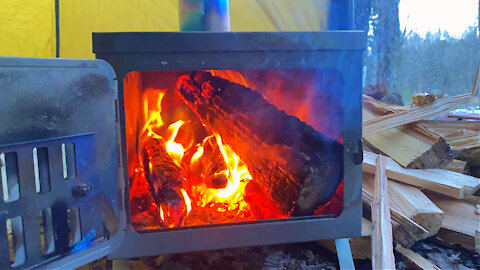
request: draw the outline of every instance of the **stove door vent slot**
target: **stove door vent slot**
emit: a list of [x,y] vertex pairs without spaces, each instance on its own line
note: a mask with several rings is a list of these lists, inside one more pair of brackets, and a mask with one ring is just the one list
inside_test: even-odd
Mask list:
[[63,175],[64,179],[72,179],[76,177],[76,162],[75,151],[75,147],[74,143],[70,142],[71,143],[63,143],[62,146],[62,153],[63,171]]
[[82,237],[81,231],[80,220],[80,212],[78,207],[72,207],[67,210],[67,222],[70,230],[69,231],[69,242],[70,246],[72,246],[80,241]]
[[3,200],[6,202],[12,202],[18,200],[20,197],[20,193],[18,171],[18,167],[17,152],[10,152],[6,153],[0,153],[0,172],[2,185],[3,195]]
[[41,245],[42,253],[46,255],[51,254],[55,249],[55,240],[53,228],[52,212],[51,208],[47,208],[40,211],[39,221],[40,223],[40,243]]
[[36,193],[44,193],[50,191],[50,173],[49,169],[48,148],[46,147],[39,147],[33,149],[33,161],[34,165],[35,185]]
[[13,218],[7,219],[6,224],[7,230],[7,234],[9,249],[11,266],[16,267],[20,266],[25,263],[26,259],[25,244],[24,240],[23,223],[22,217],[17,216]]

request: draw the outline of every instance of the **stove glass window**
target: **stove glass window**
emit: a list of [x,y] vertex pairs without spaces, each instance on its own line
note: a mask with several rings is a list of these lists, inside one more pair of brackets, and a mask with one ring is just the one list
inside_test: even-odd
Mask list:
[[268,69],[264,70],[147,71],[135,71],[128,74],[123,81],[131,222],[135,230],[139,231],[185,227],[264,221],[274,222],[289,219],[330,217],[339,215],[343,208],[343,105],[343,76],[335,69]]

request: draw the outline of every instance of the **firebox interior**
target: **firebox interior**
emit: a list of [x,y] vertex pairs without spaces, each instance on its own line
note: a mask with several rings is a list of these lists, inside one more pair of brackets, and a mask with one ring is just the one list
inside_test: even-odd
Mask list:
[[[134,230],[139,231],[244,222],[271,221],[288,219],[330,217],[339,215],[343,209],[344,194],[343,189],[343,98],[337,94],[345,90],[342,73],[335,69],[311,69],[218,70],[196,71],[135,71],[128,73],[123,80],[128,173],[129,181],[130,217]],[[221,107],[231,91],[239,94],[231,99],[243,99],[243,95],[262,102],[250,104],[252,108],[248,108],[249,99],[228,103],[231,107]],[[206,110],[220,112],[223,116],[215,120],[198,104],[204,97],[212,99],[205,101]],[[192,86],[200,94],[193,102],[189,91]],[[272,132],[268,140],[262,135],[279,127],[286,132]],[[324,145],[318,146],[312,135],[320,137]],[[199,75],[208,77],[200,82],[196,79]],[[305,145],[313,145],[313,149],[305,150]],[[317,200],[319,194],[328,199]],[[237,110],[242,105],[247,111]],[[269,109],[257,108],[262,104]],[[245,151],[245,142],[250,148]],[[284,177],[291,174],[296,177]],[[292,178],[298,182],[291,183]]]

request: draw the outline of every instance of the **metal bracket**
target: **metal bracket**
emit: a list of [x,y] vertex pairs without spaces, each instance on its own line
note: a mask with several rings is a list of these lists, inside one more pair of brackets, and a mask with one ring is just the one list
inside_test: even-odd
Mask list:
[[348,238],[343,238],[339,239],[335,239],[335,245],[337,253],[339,263],[340,267],[341,270],[354,269],[355,269],[353,258],[350,247]]

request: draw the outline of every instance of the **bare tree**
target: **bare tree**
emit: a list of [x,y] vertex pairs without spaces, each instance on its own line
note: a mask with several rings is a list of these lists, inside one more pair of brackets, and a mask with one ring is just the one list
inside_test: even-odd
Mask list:
[[375,30],[375,34],[377,58],[377,73],[376,71],[377,82],[386,82],[390,89],[395,89],[395,62],[397,58],[399,50],[401,33],[400,35],[398,8],[399,0],[378,0],[378,24]]
[[354,16],[355,28],[357,30],[362,30],[366,32],[368,32],[369,28],[369,23],[371,14],[372,0],[356,0],[355,2],[354,0],[355,8],[354,6],[355,18]]

